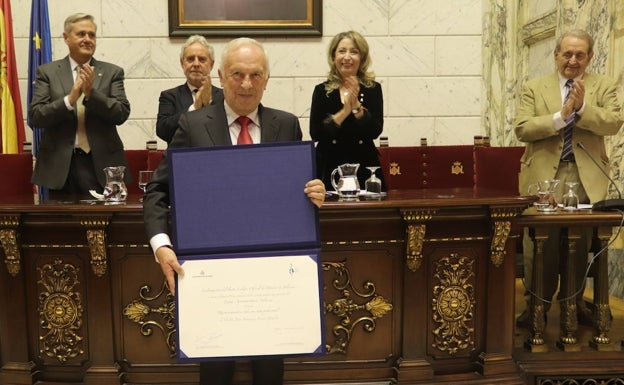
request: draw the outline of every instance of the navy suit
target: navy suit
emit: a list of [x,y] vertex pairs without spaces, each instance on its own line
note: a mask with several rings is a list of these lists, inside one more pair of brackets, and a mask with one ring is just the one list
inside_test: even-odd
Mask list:
[[[32,180],[35,184],[57,190],[62,189],[68,177],[74,149],[77,125],[76,111],[69,111],[64,102],[64,97],[69,94],[74,83],[72,70],[68,56],[62,59],[41,65],[37,70],[33,97],[29,109],[30,122],[35,127],[44,128]],[[86,112],[86,128],[95,170],[88,170],[94,173],[102,187],[106,184],[106,177],[102,169],[108,166],[128,166],[125,156],[124,147],[116,126],[124,123],[130,114],[130,104],[124,91],[124,72],[121,67],[91,58],[90,65],[96,68],[91,95],[84,103]],[[132,182],[131,172],[125,172],[125,183]]]
[[[157,136],[168,143],[170,143],[178,126],[178,120],[183,112],[187,112],[189,108],[194,102],[192,94],[187,83],[181,85],[161,92],[159,99],[159,106],[156,125],[156,132]],[[211,88],[212,100],[211,104],[223,103],[223,92],[220,88],[212,86]]]
[[[202,147],[224,145],[232,145],[228,124],[223,101],[192,112],[182,113],[178,127],[169,146],[173,148],[186,147]],[[144,200],[144,219],[148,240],[157,234],[168,232],[169,212],[170,199],[169,194],[169,173],[166,158],[164,158],[155,173],[151,183],[147,185],[147,190]],[[261,129],[261,142],[275,142],[298,141],[302,139],[302,134],[298,118],[293,114],[259,105],[258,112]],[[253,372],[254,384],[271,385],[281,384],[283,380],[283,360],[279,357],[270,357],[250,360]],[[200,363],[200,378],[201,384],[219,385],[226,385],[231,383],[235,365],[233,361],[220,362],[216,361]],[[206,224],[206,231],[210,231],[210,224]]]

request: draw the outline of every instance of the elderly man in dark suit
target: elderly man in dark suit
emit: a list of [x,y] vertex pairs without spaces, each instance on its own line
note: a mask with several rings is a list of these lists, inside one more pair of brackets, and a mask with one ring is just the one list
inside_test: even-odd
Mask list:
[[[260,102],[269,78],[269,69],[268,58],[262,45],[253,39],[241,38],[232,41],[225,47],[219,71],[219,75],[224,95],[224,101],[195,111],[183,113],[179,121],[179,125],[171,142],[170,147],[195,147],[272,142],[297,141],[303,138],[298,118],[293,114],[263,106]],[[171,292],[175,292],[175,274],[183,274],[183,270],[172,248],[172,244],[167,234],[170,202],[167,163],[165,159],[159,166],[152,180],[148,186],[144,201],[144,219],[151,246],[165,276]],[[283,360],[279,358],[252,359],[254,384],[276,385],[283,383]],[[205,385],[231,384],[234,368],[234,361],[206,362],[200,364],[200,384]],[[320,207],[325,199],[325,186],[320,180],[315,179],[302,186],[302,193],[306,193],[312,203]]]
[[181,47],[180,63],[186,78],[186,83],[161,92],[159,99],[159,106],[156,127],[157,136],[168,143],[170,143],[178,126],[178,120],[183,112],[195,110],[211,104],[217,104],[223,101],[223,93],[220,88],[212,86],[210,76],[214,63],[214,49],[202,35],[191,35]]
[[[80,13],[71,15],[65,20],[63,38],[69,49],[69,55],[62,59],[41,65],[37,70],[34,93],[29,110],[29,117],[33,126],[44,128],[32,180],[33,183],[63,194],[86,194],[91,188],[100,192],[107,181],[103,168],[110,166],[127,166],[123,145],[116,126],[124,123],[130,114],[130,105],[124,91],[124,72],[121,67],[92,58],[96,47],[96,26],[93,16]],[[132,182],[130,173],[125,173],[125,183]]]

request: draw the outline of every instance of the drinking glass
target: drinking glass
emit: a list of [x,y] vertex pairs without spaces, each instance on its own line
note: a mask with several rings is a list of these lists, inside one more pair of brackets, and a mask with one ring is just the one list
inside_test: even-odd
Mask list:
[[562,200],[563,209],[572,211],[578,209],[579,201],[578,195],[576,193],[576,188],[579,183],[577,182],[565,182],[568,189]]
[[377,169],[379,169],[380,168],[376,166],[372,166],[370,167],[366,167],[371,173],[371,177],[365,181],[365,188],[367,193],[381,193],[381,179],[377,178],[375,173]]
[[[143,192],[145,195],[147,184],[151,181],[153,174],[154,171],[150,170],[143,170],[139,171],[139,176],[138,185],[139,187]],[[139,201],[141,202],[143,201],[143,197],[141,197]]]

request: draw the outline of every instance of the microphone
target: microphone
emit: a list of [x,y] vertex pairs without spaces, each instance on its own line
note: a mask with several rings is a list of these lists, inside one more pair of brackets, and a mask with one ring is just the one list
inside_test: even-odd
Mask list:
[[618,199],[607,199],[597,202],[592,205],[592,210],[601,211],[624,211],[624,200],[620,191],[615,182],[603,169],[585,147],[582,142],[578,142],[577,146],[583,150],[591,160],[597,167],[608,179],[618,193]]

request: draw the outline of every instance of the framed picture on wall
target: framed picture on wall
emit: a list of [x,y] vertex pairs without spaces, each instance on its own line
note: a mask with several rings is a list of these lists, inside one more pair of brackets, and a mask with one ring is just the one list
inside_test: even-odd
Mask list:
[[200,34],[206,36],[230,36],[234,37],[243,36],[322,36],[322,0],[173,0],[169,0],[169,35],[173,37]]

